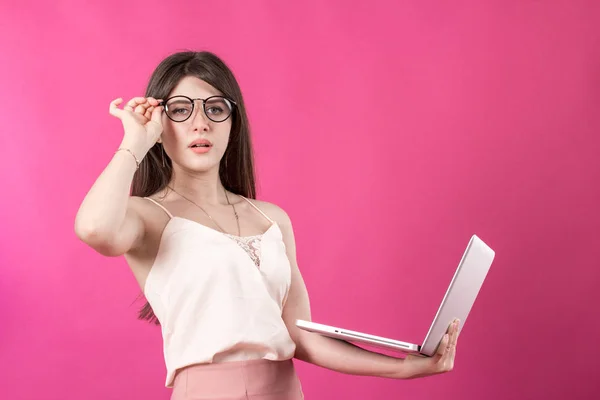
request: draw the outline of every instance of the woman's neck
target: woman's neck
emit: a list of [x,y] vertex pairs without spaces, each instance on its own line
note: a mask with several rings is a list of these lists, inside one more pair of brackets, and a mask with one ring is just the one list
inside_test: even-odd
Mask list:
[[176,171],[173,176],[169,184],[170,188],[175,191],[175,195],[183,196],[188,199],[200,205],[212,205],[227,204],[227,199],[225,193],[225,189],[221,181],[217,170],[212,172],[190,174],[182,171]]

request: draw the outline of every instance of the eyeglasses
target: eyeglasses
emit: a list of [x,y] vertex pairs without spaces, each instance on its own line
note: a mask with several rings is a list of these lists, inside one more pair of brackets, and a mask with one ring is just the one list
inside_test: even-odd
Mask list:
[[202,101],[203,110],[205,114],[211,121],[219,123],[228,119],[231,115],[236,102],[223,96],[212,96],[205,99],[193,99],[183,95],[179,95],[167,99],[161,103],[164,107],[165,112],[169,119],[175,122],[183,122],[189,119],[193,114],[196,100]]

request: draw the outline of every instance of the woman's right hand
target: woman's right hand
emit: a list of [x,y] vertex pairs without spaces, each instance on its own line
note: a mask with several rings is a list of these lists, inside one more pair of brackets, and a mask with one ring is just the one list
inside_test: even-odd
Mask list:
[[110,104],[109,113],[122,121],[124,129],[124,134],[122,146],[128,148],[137,153],[141,159],[145,154],[159,139],[163,130],[161,119],[163,108],[157,99],[150,97],[135,97],[128,101],[124,107],[120,110],[119,105],[123,103],[123,98],[114,99]]

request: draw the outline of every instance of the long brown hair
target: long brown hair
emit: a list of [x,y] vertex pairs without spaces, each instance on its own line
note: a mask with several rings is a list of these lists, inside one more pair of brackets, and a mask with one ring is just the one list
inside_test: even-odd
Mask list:
[[[216,55],[208,51],[196,52],[187,51],[175,53],[162,60],[151,76],[144,96],[160,99],[166,99],[181,79],[187,76],[194,76],[206,82],[237,103],[232,116],[232,124],[228,146],[220,162],[219,177],[226,190],[250,198],[256,198],[254,166],[249,124],[241,91],[238,83],[229,67]],[[150,196],[164,189],[172,178],[172,163],[160,143],[156,143],[141,162],[132,182],[132,195],[143,197]],[[139,312],[139,318],[160,324],[150,305],[147,301]]]

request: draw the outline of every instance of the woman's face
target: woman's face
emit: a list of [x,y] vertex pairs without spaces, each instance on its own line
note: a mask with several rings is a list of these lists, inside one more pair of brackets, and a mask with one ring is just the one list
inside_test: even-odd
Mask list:
[[[228,145],[232,121],[232,116],[223,122],[215,122],[208,118],[204,110],[202,100],[194,100],[194,107],[188,119],[182,122],[176,122],[170,119],[165,112],[162,116],[163,132],[161,138],[166,152],[173,162],[180,167],[191,172],[207,172],[219,168],[220,161]],[[189,76],[182,79],[169,95],[169,99],[175,96],[185,96],[191,99],[206,99],[212,96],[222,96],[219,91],[204,81],[194,77]],[[166,102],[169,113],[177,119],[183,119],[189,111],[185,103]],[[216,104],[206,103],[206,109],[212,119],[219,120],[224,111],[219,107],[224,103],[220,102]]]

